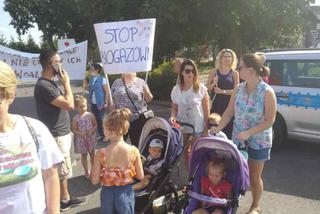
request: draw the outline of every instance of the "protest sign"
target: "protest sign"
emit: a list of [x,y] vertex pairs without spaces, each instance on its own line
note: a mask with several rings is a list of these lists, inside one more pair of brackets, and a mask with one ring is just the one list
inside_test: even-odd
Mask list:
[[136,20],[116,22],[102,23],[94,24],[96,34],[102,62],[104,67],[104,71],[108,74],[115,74],[133,72],[151,71],[152,67],[153,49],[156,19],[139,19],[141,20]]
[[[4,46],[0,45],[0,60],[8,64],[14,69],[17,76],[18,80],[23,81],[30,81],[37,80],[41,75],[42,68],[39,62],[39,54],[35,54],[17,51]],[[87,52],[87,41],[80,43],[58,51],[62,61],[62,68],[67,71],[71,80],[83,80],[85,77],[86,66]]]
[[57,42],[58,48],[58,50],[64,49],[74,45],[76,44],[75,39],[58,39],[58,44]]

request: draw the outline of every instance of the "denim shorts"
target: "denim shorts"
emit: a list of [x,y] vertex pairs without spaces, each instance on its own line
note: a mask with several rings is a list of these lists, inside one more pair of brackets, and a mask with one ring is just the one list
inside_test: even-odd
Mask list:
[[130,185],[122,186],[102,186],[100,196],[101,210],[102,214],[134,214],[134,208],[135,200],[134,193],[131,183]]
[[248,153],[249,160],[250,159],[260,161],[265,161],[270,160],[270,158],[271,148],[265,148],[257,150],[252,148],[249,146],[247,151]]

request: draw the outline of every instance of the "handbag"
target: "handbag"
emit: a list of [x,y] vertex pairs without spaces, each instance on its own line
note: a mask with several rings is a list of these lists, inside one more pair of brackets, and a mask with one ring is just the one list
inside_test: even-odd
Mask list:
[[[127,86],[126,85],[124,79],[122,79],[123,83],[125,87],[126,93],[130,101],[139,115],[138,122],[142,127],[147,121],[148,120],[153,117],[154,117],[154,112],[152,110],[148,110],[143,112],[139,112],[138,108],[136,106],[130,96],[128,92]],[[143,97],[142,101],[142,103],[144,99]]]

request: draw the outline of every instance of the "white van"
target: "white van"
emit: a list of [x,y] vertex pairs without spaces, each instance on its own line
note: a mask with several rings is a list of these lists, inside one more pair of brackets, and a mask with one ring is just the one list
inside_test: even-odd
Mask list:
[[302,49],[300,50],[282,50],[264,51],[267,59],[266,64],[270,69],[269,83],[275,90],[277,98],[277,114],[276,121],[274,125],[274,145],[277,146],[285,142],[287,137],[306,141],[320,143],[320,49]]

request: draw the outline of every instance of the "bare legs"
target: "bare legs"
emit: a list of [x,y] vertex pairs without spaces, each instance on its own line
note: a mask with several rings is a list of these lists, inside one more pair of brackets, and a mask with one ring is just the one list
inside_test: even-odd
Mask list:
[[254,213],[258,213],[260,210],[260,201],[263,190],[262,172],[264,167],[264,161],[258,161],[249,159],[248,162],[249,166],[250,178],[250,183],[252,195],[252,202],[249,213],[251,212]]
[[[85,175],[88,179],[90,176],[90,171],[88,169],[88,164],[87,157],[88,153],[84,153],[82,154],[81,155],[81,160],[82,164],[85,174]],[[92,168],[94,160],[95,153],[94,151],[89,153],[90,157],[91,168]]]
[[67,177],[66,177],[62,180],[60,180],[60,198],[61,202],[63,200],[69,200],[70,198],[70,196],[68,190],[68,186]]

